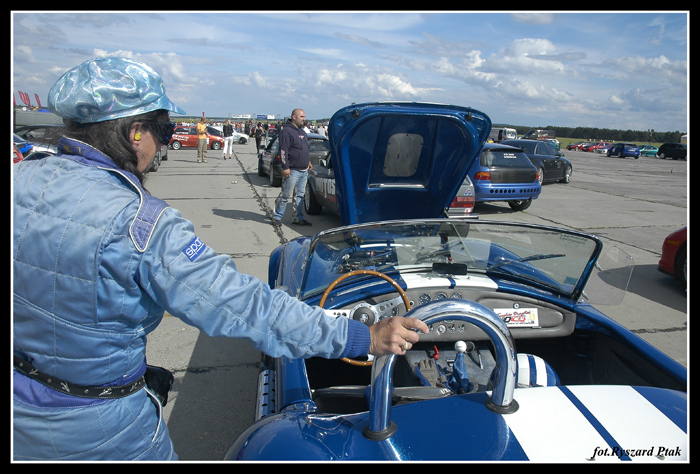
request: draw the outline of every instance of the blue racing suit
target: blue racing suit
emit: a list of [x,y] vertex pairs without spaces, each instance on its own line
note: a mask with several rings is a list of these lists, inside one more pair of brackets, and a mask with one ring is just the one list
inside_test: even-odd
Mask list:
[[[164,202],[147,194],[133,174],[117,168],[108,157],[86,144],[64,138],[59,142],[59,155],[38,159],[27,159],[14,166],[13,259],[13,354],[32,363],[39,371],[74,384],[88,386],[124,385],[142,376],[145,369],[146,336],[156,328],[166,311],[212,336],[246,338],[259,350],[274,356],[302,357],[354,357],[369,350],[369,332],[363,325],[347,319],[328,317],[319,307],[311,307],[253,277],[239,273],[230,257],[217,254],[195,235],[193,225]],[[81,459],[138,460],[176,459],[167,428],[145,388],[120,399],[83,398],[48,388],[16,370],[13,375],[14,460],[77,460]]]

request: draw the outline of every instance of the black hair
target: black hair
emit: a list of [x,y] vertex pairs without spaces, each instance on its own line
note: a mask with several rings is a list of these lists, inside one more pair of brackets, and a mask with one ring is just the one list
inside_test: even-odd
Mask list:
[[118,167],[135,175],[143,186],[145,175],[138,168],[138,157],[130,141],[130,131],[133,124],[137,122],[162,120],[163,116],[167,117],[168,111],[160,109],[139,115],[92,123],[80,123],[66,119],[61,133],[66,137],[84,142],[100,151],[110,158]]

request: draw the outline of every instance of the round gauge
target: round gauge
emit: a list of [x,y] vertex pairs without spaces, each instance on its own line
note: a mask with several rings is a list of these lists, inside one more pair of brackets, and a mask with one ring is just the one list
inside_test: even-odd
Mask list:
[[440,292],[435,295],[435,299],[438,300],[446,299],[448,298],[445,292]]
[[430,295],[424,293],[419,296],[418,303],[422,305],[423,304],[425,304],[431,301],[431,299]]
[[462,294],[458,292],[456,292],[451,295],[451,298],[462,299]]

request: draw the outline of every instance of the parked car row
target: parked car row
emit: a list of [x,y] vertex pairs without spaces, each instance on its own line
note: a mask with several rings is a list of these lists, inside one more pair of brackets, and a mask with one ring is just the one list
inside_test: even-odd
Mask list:
[[664,143],[658,148],[652,145],[645,145],[640,147],[632,143],[613,143],[601,141],[597,142],[589,142],[581,141],[571,143],[566,146],[567,150],[603,153],[608,156],[633,157],[636,159],[642,156],[655,156],[662,159],[670,158],[675,159],[687,159],[687,145],[680,143]]
[[[573,169],[572,165],[549,141],[539,140],[506,140],[498,144],[485,143],[476,161],[472,164],[450,207],[446,210],[446,214],[451,217],[471,215],[476,202],[506,202],[513,210],[520,211],[527,209],[540,194],[542,184],[549,181],[570,182]],[[335,213],[339,213],[334,170],[327,139],[323,137],[309,134],[309,143],[313,168],[310,172],[304,199],[305,212],[311,215],[318,214],[325,208]],[[278,187],[281,183],[281,167],[278,162],[279,158],[279,147],[275,140],[258,155],[258,176],[269,176],[271,185]]]

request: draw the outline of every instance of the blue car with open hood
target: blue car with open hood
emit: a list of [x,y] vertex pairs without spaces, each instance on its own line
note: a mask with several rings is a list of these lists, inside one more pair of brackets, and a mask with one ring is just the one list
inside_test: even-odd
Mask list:
[[260,461],[327,461],[336,460],[608,462],[621,460],[679,461],[688,459],[687,369],[599,311],[594,304],[623,296],[634,263],[616,247],[605,251],[600,238],[583,232],[540,225],[443,217],[473,161],[477,159],[491,128],[490,118],[479,111],[463,107],[410,103],[378,103],[348,106],[331,117],[329,132],[342,226],[288,241],[270,255],[269,283],[311,305],[322,306],[329,317],[358,319],[369,326],[385,318],[410,316],[422,319],[431,330],[403,356],[337,360],[262,357],[254,421],[231,446],[225,459]]

